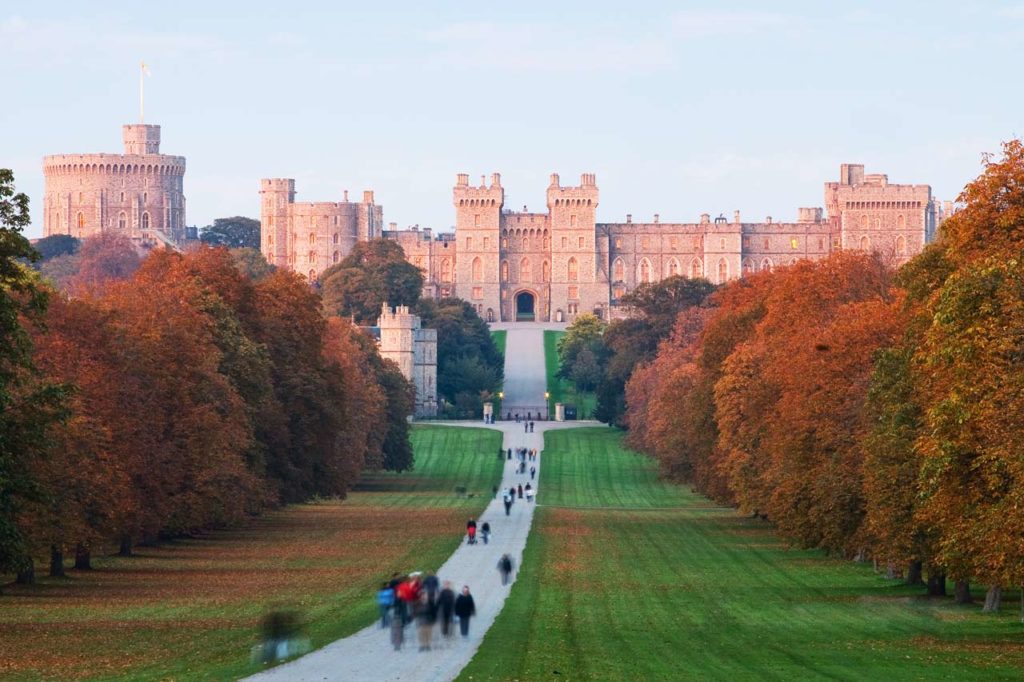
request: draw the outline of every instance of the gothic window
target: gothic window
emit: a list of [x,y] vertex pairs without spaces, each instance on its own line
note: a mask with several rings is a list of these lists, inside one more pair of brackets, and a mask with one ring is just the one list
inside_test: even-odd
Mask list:
[[695,279],[703,277],[703,265],[701,259],[694,259],[691,263],[690,274],[691,278]]
[[452,282],[452,274],[451,263],[449,259],[446,258],[442,260],[441,267],[441,282]]
[[861,229],[867,229],[869,225],[869,220],[868,215],[864,214],[861,216],[860,225]]
[[309,251],[307,257],[308,263],[312,264],[317,262],[316,261],[316,252],[314,251]]
[[752,274],[754,271],[754,265],[751,259],[745,258],[742,264],[742,268],[744,276]]
[[148,192],[145,192],[143,195],[143,203],[146,204],[148,203]]
[[501,266],[501,280],[507,282],[509,279],[509,269],[507,261],[502,261]]
[[315,233],[310,233],[308,239],[310,245],[314,245],[316,242],[316,237]]
[[875,222],[875,228],[880,230],[882,226],[882,221],[880,217],[876,217]]
[[478,282],[482,281],[482,262],[481,258],[477,257],[472,260],[472,279],[474,282]]
[[150,225],[150,217],[148,212],[143,212],[142,217],[141,225],[142,229],[149,229]]
[[127,217],[125,213],[121,212],[118,217],[118,228],[125,231],[127,223]]
[[340,255],[338,251],[334,251],[333,254],[332,258],[332,262],[336,264],[339,263],[340,259]]
[[667,276],[672,277],[679,275],[679,266],[678,262],[674,257],[668,261],[666,272],[667,272]]
[[718,283],[725,283],[728,277],[728,262],[724,259],[720,259],[718,265]]
[[77,215],[77,228],[84,228],[85,224],[85,218],[83,213],[79,212]]
[[578,264],[575,258],[571,257],[568,262],[567,267],[567,280],[571,282],[578,281],[579,275],[578,268]]
[[333,236],[332,241],[333,239],[333,244],[337,245],[339,242],[339,237],[338,233],[334,233]]
[[651,263],[645,258],[640,261],[639,268],[639,274],[638,279],[639,283],[651,283]]
[[550,282],[550,263],[546,260],[543,261],[542,270],[543,282]]
[[522,241],[522,247],[523,251],[528,251],[529,249],[529,239],[528,237],[524,237]]
[[621,258],[617,258],[613,265],[613,280],[617,282],[624,281],[624,263]]
[[869,237],[865,236],[860,239],[860,249],[863,251],[868,251],[870,248],[870,242]]
[[501,245],[503,249],[507,249],[508,247],[508,240],[507,238],[503,238],[501,242]]
[[523,258],[520,264],[520,282],[528,282],[532,280],[531,274],[531,265],[529,259]]
[[766,237],[764,239],[764,244],[763,248],[766,250],[770,250],[770,238]]
[[897,218],[897,229],[905,229],[906,223],[905,216],[901,213]]
[[764,271],[771,272],[773,268],[773,264],[771,260],[765,257],[761,264],[761,270]]
[[906,254],[906,241],[903,236],[899,236],[896,241],[896,250],[897,254],[902,255]]
[[122,192],[120,194],[120,201],[122,204],[125,200],[125,194],[126,193]]

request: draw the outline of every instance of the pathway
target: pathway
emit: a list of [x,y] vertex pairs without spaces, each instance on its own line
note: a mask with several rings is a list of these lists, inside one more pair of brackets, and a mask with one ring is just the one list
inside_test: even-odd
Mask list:
[[[414,626],[407,627],[405,648],[398,652],[393,652],[387,632],[375,624],[298,659],[249,678],[260,681],[281,680],[390,680],[445,681],[454,679],[471,659],[502,608],[512,586],[502,586],[496,564],[503,553],[511,554],[518,569],[531,525],[535,504],[516,499],[509,516],[505,516],[501,497],[490,502],[478,522],[489,521],[493,534],[490,544],[461,545],[436,573],[441,580],[450,580],[457,593],[463,585],[470,585],[478,613],[471,621],[469,638],[463,640],[457,633],[451,642],[441,644],[428,652],[417,652]],[[506,353],[505,392],[542,405],[545,382],[542,328],[538,326],[526,329],[510,328]],[[478,422],[452,422],[451,425],[475,428],[492,428],[503,432],[503,447],[523,447],[541,449],[546,430],[592,425],[592,422],[535,422],[535,433],[526,434],[522,424],[503,422],[485,426]],[[504,489],[530,481],[529,474],[514,474],[514,460],[506,461],[501,485]],[[534,486],[543,495],[539,482],[541,455],[537,463],[538,473]]]

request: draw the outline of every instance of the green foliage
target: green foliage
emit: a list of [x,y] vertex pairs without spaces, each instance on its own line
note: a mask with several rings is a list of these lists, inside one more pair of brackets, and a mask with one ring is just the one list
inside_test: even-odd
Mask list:
[[239,216],[232,217],[215,219],[212,225],[201,228],[199,237],[202,242],[211,246],[221,246],[233,249],[249,248],[258,250],[260,246],[260,220]]
[[[510,596],[476,655],[458,679],[713,680],[788,679],[984,680],[1017,678],[1024,662],[1010,616],[995,619],[939,601],[914,599],[912,590],[877,576],[866,565],[829,559],[822,552],[789,550],[763,521],[745,518],[687,490],[659,481],[654,463],[620,447],[620,434],[605,428],[546,432],[542,463],[543,478],[534,525]],[[978,649],[998,651],[999,656],[977,656]]]
[[58,256],[71,255],[77,253],[81,243],[79,239],[67,234],[55,234],[41,239],[36,242],[34,246],[35,250],[40,254],[40,263],[44,263]]
[[566,333],[562,331],[544,330],[545,369],[546,373],[549,413],[554,419],[555,411],[554,405],[558,403],[575,406],[577,410],[577,418],[586,419],[592,418],[595,405],[595,397],[591,392],[578,391],[573,381],[560,377],[561,366],[557,349],[559,343]]
[[402,246],[391,240],[379,239],[366,242],[357,242],[350,255],[337,265],[331,267],[322,273],[320,279],[324,308],[328,314],[354,318],[358,324],[375,325],[381,311],[382,304],[415,306],[419,300],[423,285],[423,277],[420,269],[406,261]]
[[265,278],[275,271],[275,266],[268,263],[259,248],[248,247],[244,248],[234,248],[229,250],[237,268],[248,278],[255,282],[257,282]]

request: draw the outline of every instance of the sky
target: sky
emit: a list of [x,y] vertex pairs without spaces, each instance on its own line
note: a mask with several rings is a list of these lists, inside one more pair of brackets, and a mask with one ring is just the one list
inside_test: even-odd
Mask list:
[[162,125],[162,152],[186,157],[187,224],[203,226],[231,214],[258,217],[258,184],[265,177],[294,177],[299,201],[340,201],[346,188],[354,199],[372,188],[387,221],[448,231],[455,220],[450,193],[457,173],[502,173],[507,208],[542,211],[549,173],[559,172],[563,185],[579,183],[580,173],[595,172],[601,192],[598,221],[619,222],[630,212],[635,221],[689,222],[738,209],[746,220],[795,220],[797,206],[822,206],[822,183],[837,179],[840,163],[859,163],[897,183],[930,184],[939,199],[953,199],[980,170],[983,154],[1024,133],[1024,2],[646,2],[642,1],[390,2],[69,2],[0,2],[0,166],[14,169],[17,189],[29,194],[36,219],[27,236],[41,236],[42,156],[61,153],[121,152],[121,125],[139,120],[139,62],[144,59],[153,74],[146,79],[146,122]]

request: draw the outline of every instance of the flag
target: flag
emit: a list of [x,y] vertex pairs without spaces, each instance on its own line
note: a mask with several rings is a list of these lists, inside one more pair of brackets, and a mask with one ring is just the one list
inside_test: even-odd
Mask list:
[[140,63],[142,74],[147,76],[151,76],[151,72],[149,68],[145,63],[146,62],[142,61]]

